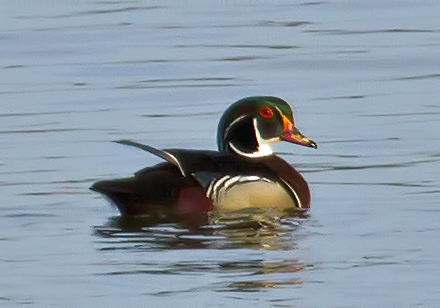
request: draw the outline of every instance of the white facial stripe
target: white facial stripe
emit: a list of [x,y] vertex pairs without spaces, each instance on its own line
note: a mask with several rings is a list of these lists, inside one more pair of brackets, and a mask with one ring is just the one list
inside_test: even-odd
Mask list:
[[279,112],[280,116],[283,116],[283,114],[281,110],[277,107],[275,105],[275,109]]
[[273,154],[271,143],[273,143],[279,141],[279,138],[275,138],[267,139],[262,138],[257,127],[257,119],[253,117],[253,122],[254,130],[256,135],[256,139],[258,144],[258,150],[255,152],[251,153],[247,153],[240,150],[231,142],[229,142],[229,146],[237,153],[243,156],[245,156],[251,158],[255,158],[269,156]]
[[257,155],[254,157],[260,157],[272,155],[273,153],[271,146],[271,143],[275,142],[279,140],[279,138],[266,139],[262,138],[257,126],[257,120],[255,117],[253,120],[254,129],[256,134],[256,139],[259,146],[258,147],[258,151],[252,154]]
[[235,124],[239,122],[244,118],[246,117],[246,115],[242,115],[244,116],[241,116],[237,118],[229,124],[224,133],[224,136],[228,136],[229,132],[230,129],[234,127]]
[[[273,143],[280,141],[280,137],[276,137],[268,139],[264,139],[261,135],[258,129],[257,124],[257,118],[253,118],[252,121],[254,129],[256,136],[255,135],[258,145],[258,150],[252,153],[248,153],[244,152],[239,149],[231,142],[229,142],[229,145],[233,151],[240,155],[251,158],[256,158],[268,156],[272,155],[273,151],[271,145]],[[230,128],[235,123],[241,120],[244,116],[238,118],[231,123]],[[281,116],[283,115],[282,111],[278,107],[274,107]]]

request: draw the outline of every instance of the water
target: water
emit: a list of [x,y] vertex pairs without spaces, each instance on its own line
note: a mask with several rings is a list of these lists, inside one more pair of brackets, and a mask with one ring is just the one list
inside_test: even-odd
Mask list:
[[[292,307],[387,307],[440,306],[439,219],[440,168],[439,115],[440,38],[439,3],[435,1],[359,1],[295,2],[195,1],[130,1],[16,1],[3,4],[0,14],[0,180],[2,199],[0,206],[0,306],[62,307],[123,306],[132,307],[219,306]],[[292,103],[300,130],[318,142],[318,151],[280,143],[275,149],[304,173],[312,188],[312,209],[308,218],[281,217],[251,213],[238,217],[212,217],[210,225],[201,217],[169,222],[123,219],[99,196],[87,189],[96,180],[126,176],[141,168],[159,162],[154,156],[110,142],[125,137],[161,148],[176,147],[215,149],[215,128],[222,111],[232,102],[248,95],[277,95]]]

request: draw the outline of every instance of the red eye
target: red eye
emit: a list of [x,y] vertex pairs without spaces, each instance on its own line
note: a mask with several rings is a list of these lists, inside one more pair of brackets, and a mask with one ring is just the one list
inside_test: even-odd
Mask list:
[[272,118],[274,114],[272,109],[268,107],[263,107],[260,111],[260,113],[259,113],[261,117],[268,119],[268,118]]

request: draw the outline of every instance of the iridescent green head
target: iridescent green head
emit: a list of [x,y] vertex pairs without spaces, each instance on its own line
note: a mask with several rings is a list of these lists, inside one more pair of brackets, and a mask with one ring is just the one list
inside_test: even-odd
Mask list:
[[273,155],[271,144],[282,140],[314,148],[317,147],[316,143],[302,135],[294,125],[293,113],[288,103],[281,99],[276,97],[266,96],[257,96],[242,99],[234,103],[226,110],[221,118],[218,126],[217,139],[218,148],[220,152],[226,152],[252,158]]

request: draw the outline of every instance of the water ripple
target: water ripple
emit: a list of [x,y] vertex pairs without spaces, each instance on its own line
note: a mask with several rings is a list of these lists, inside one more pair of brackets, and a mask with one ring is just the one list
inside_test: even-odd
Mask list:
[[274,45],[252,44],[205,44],[201,45],[195,44],[186,44],[188,45],[178,44],[180,45],[175,45],[172,47],[179,48],[228,48],[249,49],[290,49],[299,48],[298,46],[292,45]]
[[439,159],[426,159],[424,160],[417,160],[405,162],[395,163],[372,164],[358,165],[337,165],[333,164],[317,163],[307,165],[314,170],[307,171],[310,172],[337,171],[344,170],[353,170],[374,169],[393,168],[397,168],[410,167],[422,164],[431,163],[440,161]]
[[88,10],[66,14],[44,15],[25,15],[17,16],[17,18],[22,19],[48,19],[50,18],[55,19],[68,18],[86,16],[93,15],[110,14],[128,12],[132,11],[147,10],[160,9],[165,7],[163,6],[127,6],[127,7],[104,9]]
[[440,74],[428,74],[424,75],[418,75],[406,77],[402,77],[397,79],[398,80],[414,80],[429,79],[440,78]]
[[415,29],[395,28],[390,29],[370,30],[356,30],[334,29],[324,29],[306,30],[302,32],[309,33],[314,33],[328,35],[343,35],[366,34],[389,33],[433,33],[440,32],[439,30],[423,29]]
[[228,77],[208,77],[204,78],[180,78],[160,79],[156,79],[142,80],[130,85],[116,87],[119,89],[138,89],[161,88],[188,88],[199,87],[203,88],[208,87],[224,87],[241,86],[243,81],[244,80],[238,80],[234,78]]
[[295,244],[292,240],[292,232],[298,228],[302,220],[297,217],[298,213],[288,213],[288,216],[276,216],[272,213],[253,210],[249,212],[244,211],[225,214],[202,214],[189,217],[173,217],[169,216],[159,217],[148,216],[144,217],[113,217],[105,225],[94,227],[95,233],[98,237],[101,250],[176,249],[188,248],[192,249],[199,248],[205,248],[226,249],[235,248],[282,249],[293,249]]

